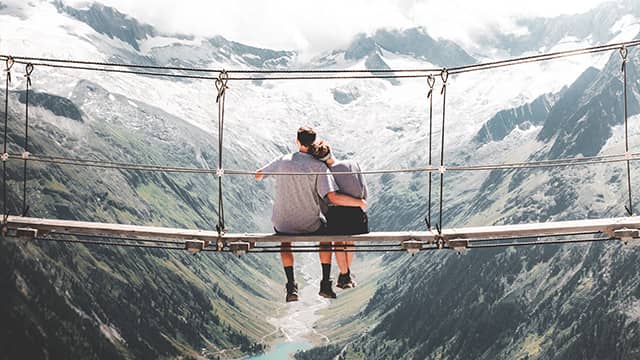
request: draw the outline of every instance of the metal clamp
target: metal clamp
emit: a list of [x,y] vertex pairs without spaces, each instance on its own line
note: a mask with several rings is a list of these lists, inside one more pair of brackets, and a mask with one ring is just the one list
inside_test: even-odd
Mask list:
[[624,72],[625,70],[626,65],[627,61],[628,49],[624,46],[622,46],[619,51],[620,54],[622,58],[621,71]]
[[239,241],[235,242],[231,242],[229,243],[229,247],[231,251],[234,255],[239,256],[243,255],[247,253],[251,247],[251,244],[248,242]]
[[435,79],[432,75],[428,75],[427,77],[427,81],[429,88],[427,98],[429,98],[432,96],[433,90],[435,83],[436,80]]
[[620,239],[625,245],[628,245],[629,241],[633,240],[637,240],[640,236],[640,230],[638,229],[632,229],[625,228],[621,229],[618,229],[613,232],[613,237]]
[[215,86],[218,92],[218,94],[216,98],[216,103],[218,103],[223,95],[224,97],[226,91],[228,88],[227,84],[228,82],[229,76],[227,71],[223,69],[216,80],[215,81]]
[[406,240],[402,242],[402,246],[407,252],[413,256],[422,249],[423,242],[422,241],[414,240]]
[[448,169],[444,166],[440,166],[438,169],[438,171],[442,174],[444,174],[447,170]]
[[3,162],[5,162],[9,160],[10,156],[8,153],[2,153],[4,154],[0,155],[0,160]]
[[26,151],[21,154],[21,158],[24,160],[28,160],[31,155],[31,153],[27,151]]
[[11,83],[11,69],[12,67],[15,63],[15,61],[13,57],[9,57],[5,60],[6,64],[6,67],[5,71],[7,78],[8,83]]
[[223,176],[225,172],[224,169],[220,168],[219,168],[217,169],[216,169],[215,173],[218,177],[222,177]]
[[468,248],[469,242],[468,240],[451,240],[447,241],[447,247],[455,251],[459,254],[460,254],[465,250]]
[[28,85],[31,86],[31,75],[34,69],[34,65],[30,63],[25,66],[25,73],[24,77],[26,78],[27,82]]
[[195,255],[197,253],[198,253],[203,250],[206,246],[206,245],[205,241],[196,239],[192,239],[194,240],[187,240],[185,243],[185,250],[186,250]]
[[443,83],[441,91],[441,95],[444,94],[446,87],[449,74],[447,69],[445,68],[444,67],[440,74],[441,80],[442,78]]
[[33,228],[16,228],[14,229],[8,228],[5,235],[8,237],[16,238],[16,239],[29,241],[32,240],[38,236],[38,230]]

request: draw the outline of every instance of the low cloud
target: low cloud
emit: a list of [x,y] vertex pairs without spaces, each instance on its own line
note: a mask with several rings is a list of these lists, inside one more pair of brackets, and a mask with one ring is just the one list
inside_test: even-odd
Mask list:
[[[581,13],[603,2],[603,0],[560,1],[554,0],[538,0],[534,2],[516,2],[505,0],[487,0],[479,2],[464,0],[450,0],[446,2],[431,0],[352,0],[348,1],[336,0],[315,1],[305,0],[285,0],[273,1],[239,0],[220,2],[188,0],[177,1],[161,0],[101,0],[104,4],[115,7],[121,11],[152,25],[164,32],[209,36],[218,34],[233,40],[255,46],[279,49],[294,49],[308,55],[346,46],[356,33],[370,33],[381,28],[394,28],[401,29],[423,25],[432,36],[454,40],[464,44],[470,42],[473,34],[491,28],[497,28],[507,32],[522,32],[527,30],[515,27],[515,18],[522,16],[539,16],[550,17],[562,14]],[[71,5],[87,4],[86,0],[66,0]]]

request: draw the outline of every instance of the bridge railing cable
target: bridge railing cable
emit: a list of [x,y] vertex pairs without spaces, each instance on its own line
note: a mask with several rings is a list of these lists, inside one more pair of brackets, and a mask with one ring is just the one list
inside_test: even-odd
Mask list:
[[[458,172],[527,169],[604,164],[640,160],[640,152],[624,154],[614,154],[585,157],[573,157],[550,160],[534,160],[527,162],[519,162],[496,164],[459,165],[447,166],[446,171]],[[216,169],[201,168],[119,162],[115,162],[106,160],[65,157],[61,156],[52,156],[37,154],[30,154],[26,161],[63,165],[120,170],[129,170],[155,172],[199,174],[219,174],[220,172]],[[424,167],[366,170],[345,172],[340,174],[351,174],[374,175],[402,173],[437,172],[441,170],[437,167],[428,166]],[[265,172],[264,175],[275,176],[290,176],[325,175],[321,172]],[[248,176],[254,176],[256,170],[224,169],[223,176],[235,175]],[[22,154],[8,154],[8,160],[23,160]]]

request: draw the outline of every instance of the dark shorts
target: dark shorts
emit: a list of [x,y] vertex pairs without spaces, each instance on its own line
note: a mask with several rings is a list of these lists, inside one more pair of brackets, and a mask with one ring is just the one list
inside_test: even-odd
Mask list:
[[275,233],[279,235],[303,236],[308,236],[327,235],[328,233],[327,223],[322,223],[319,229],[313,232],[309,233],[286,233],[278,231],[275,227],[273,228]]
[[[327,235],[328,231],[327,224],[323,222],[319,229],[311,233],[303,233],[293,234],[280,232],[274,227],[275,233],[280,235],[303,236],[310,236]],[[289,252],[289,248],[291,247],[291,242],[284,242],[283,240],[281,251],[284,252]],[[331,242],[325,242],[320,242],[320,248],[331,248]]]
[[330,206],[327,215],[328,235],[351,235],[369,233],[367,214],[359,207]]

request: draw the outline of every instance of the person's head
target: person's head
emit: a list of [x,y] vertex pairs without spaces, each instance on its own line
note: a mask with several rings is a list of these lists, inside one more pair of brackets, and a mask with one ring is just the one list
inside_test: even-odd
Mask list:
[[330,166],[333,164],[334,160],[332,156],[331,151],[329,144],[321,140],[312,144],[311,148],[312,150],[311,154],[317,159],[324,162]]
[[316,133],[314,129],[310,127],[300,127],[297,132],[297,138],[296,143],[298,146],[300,151],[302,152],[311,153],[312,146],[316,139]]

